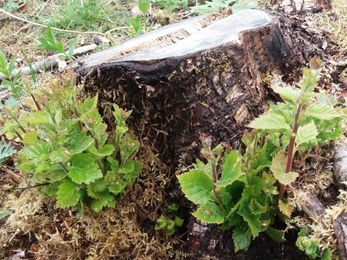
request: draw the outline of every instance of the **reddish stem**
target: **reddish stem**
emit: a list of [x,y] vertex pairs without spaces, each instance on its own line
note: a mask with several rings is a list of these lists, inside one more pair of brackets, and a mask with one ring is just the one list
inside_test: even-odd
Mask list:
[[[295,140],[299,126],[299,117],[302,110],[303,105],[300,103],[297,109],[297,111],[295,115],[294,120],[293,128],[291,137],[289,142],[287,156],[285,173],[287,173],[291,171],[293,161],[295,144]],[[286,185],[281,184],[279,195],[279,200],[282,200],[286,187]]]
[[33,100],[35,105],[40,112],[42,110],[39,104],[36,100],[35,96],[32,94],[31,95],[31,96]]

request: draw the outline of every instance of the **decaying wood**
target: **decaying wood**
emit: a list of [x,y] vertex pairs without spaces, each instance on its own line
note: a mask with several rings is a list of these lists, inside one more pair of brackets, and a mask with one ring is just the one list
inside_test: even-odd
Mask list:
[[297,202],[299,206],[307,215],[309,217],[313,220],[317,220],[318,218],[324,214],[326,209],[324,205],[319,201],[317,197],[312,195],[310,192],[300,189],[296,191],[297,197],[300,199]]
[[278,5],[281,10],[282,8],[285,13],[302,12],[319,12],[323,10],[326,11],[331,10],[331,2],[328,0],[281,0],[279,1],[275,1],[273,2],[278,2]]
[[[347,145],[346,140],[340,140],[337,144],[335,149],[334,162],[334,174],[340,189],[346,189],[347,185]],[[336,217],[333,222],[334,230],[335,235],[338,242],[339,256],[340,254],[341,259],[347,259],[347,212],[343,211],[340,215]]]
[[338,246],[340,258],[343,260],[347,259],[347,213],[345,212],[343,212],[335,219],[333,223],[335,235],[338,242]]
[[335,150],[334,161],[334,174],[338,183],[341,189],[342,188],[346,188],[347,184],[347,144],[344,140],[340,140],[336,146]]

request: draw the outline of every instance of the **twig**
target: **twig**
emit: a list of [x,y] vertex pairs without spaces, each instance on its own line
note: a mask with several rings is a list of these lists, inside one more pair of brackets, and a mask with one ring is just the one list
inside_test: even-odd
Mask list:
[[[31,64],[31,66],[32,70],[36,73],[40,71],[40,70],[44,70],[52,68],[56,66],[57,66],[59,57],[63,55],[64,54],[55,54],[41,61],[35,62]],[[81,55],[87,52],[94,50],[97,46],[96,44],[90,44],[92,45],[83,46],[75,49],[73,55],[76,56]],[[15,76],[19,71],[21,75],[30,75],[31,71],[30,66],[27,66],[21,69],[15,69],[12,74],[12,76]],[[0,80],[2,79],[6,79],[6,76],[0,73]]]
[[1,169],[6,173],[9,175],[10,175],[11,179],[18,184],[20,183],[20,175],[17,174],[5,166],[2,166]]
[[22,187],[17,187],[14,189],[21,190],[25,190],[39,187],[47,185],[49,185],[49,183],[44,183],[40,184],[37,184],[32,186]]

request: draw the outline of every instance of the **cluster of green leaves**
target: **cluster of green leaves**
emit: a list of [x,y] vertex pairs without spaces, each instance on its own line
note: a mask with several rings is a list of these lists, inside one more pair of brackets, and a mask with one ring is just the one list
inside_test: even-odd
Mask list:
[[114,115],[116,123],[114,138],[110,139],[97,107],[98,97],[86,98],[82,103],[78,98],[78,92],[73,81],[56,80],[48,90],[40,90],[30,96],[35,96],[35,100],[26,101],[25,106],[19,105],[15,107],[3,107],[7,117],[1,130],[1,134],[6,134],[9,139],[17,137],[24,147],[18,154],[17,163],[17,169],[30,174],[35,184],[43,184],[42,191],[47,195],[56,198],[58,207],[68,207],[72,206],[81,207],[85,201],[90,203],[91,208],[97,213],[104,207],[114,207],[117,199],[124,195],[126,187],[133,183],[141,171],[143,164],[132,159],[139,148],[139,143],[130,136],[125,122],[132,111],[125,111],[114,104]]
[[40,44],[38,45],[38,49],[49,51],[54,51],[58,53],[64,55],[62,56],[70,60],[73,58],[74,50],[77,42],[77,38],[72,41],[69,45],[68,47],[68,51],[65,51],[64,43],[61,41],[57,42],[55,38],[50,27],[47,27],[46,33],[46,37],[39,38]]
[[249,127],[256,129],[262,133],[267,142],[274,146],[276,152],[273,158],[270,170],[281,185],[279,200],[282,200],[284,192],[285,186],[295,181],[299,174],[292,171],[292,165],[294,156],[296,152],[303,153],[314,146],[326,144],[329,140],[336,140],[342,133],[342,127],[341,122],[346,116],[346,111],[337,106],[337,101],[335,97],[327,97],[323,94],[315,91],[319,78],[321,63],[317,58],[313,58],[310,62],[310,69],[307,68],[303,70],[303,77],[299,84],[299,88],[295,88],[291,86],[280,87],[276,85],[272,87],[275,92],[280,95],[285,102],[270,106],[269,111],[249,124]]
[[177,204],[172,204],[168,206],[167,213],[169,217],[164,217],[166,216],[162,215],[157,219],[155,227],[155,230],[163,230],[165,231],[167,235],[172,235],[175,233],[175,229],[182,226],[184,221],[184,220],[177,216],[177,210],[179,209],[179,205]]
[[327,248],[323,249],[320,248],[318,242],[313,240],[306,236],[306,232],[303,230],[301,230],[298,235],[297,242],[296,240],[296,245],[300,250],[306,252],[304,253],[310,257],[310,259],[315,259],[319,256],[321,260],[330,260],[331,258],[331,252]]
[[344,111],[335,107],[336,103],[335,98],[326,98],[322,95],[314,91],[318,81],[320,70],[312,65],[313,69],[304,69],[302,80],[299,84],[299,88],[273,86],[274,91],[280,95],[285,102],[271,105],[269,111],[249,124],[253,131],[245,133],[242,140],[246,148],[243,154],[237,151],[229,151],[221,145],[211,149],[211,139],[208,137],[203,140],[203,148],[201,153],[205,160],[204,161],[197,160],[192,169],[178,177],[182,190],[187,198],[199,207],[192,215],[203,222],[220,224],[223,229],[233,229],[233,238],[235,250],[247,249],[254,237],[264,231],[277,241],[282,241],[282,232],[271,227],[276,216],[285,217],[290,217],[293,207],[286,204],[283,197],[286,186],[295,181],[299,174],[292,171],[293,156],[298,152],[302,154],[313,146],[335,139],[341,135],[341,123],[345,116]]
[[[265,231],[281,242],[282,234],[269,226],[274,222],[273,211],[276,211],[277,201],[275,197],[278,193],[274,176],[264,171],[265,167],[270,165],[271,161],[271,157],[266,154],[267,147],[259,148],[256,136],[249,136],[248,141],[249,141],[246,153],[244,157],[237,151],[226,151],[221,144],[211,150],[211,138],[206,138],[203,142],[202,154],[206,160],[206,163],[199,160],[193,165],[193,169],[179,176],[178,177],[182,190],[188,199],[199,206],[193,214],[196,218],[205,223],[218,224],[222,224],[223,229],[233,229],[233,239],[236,252],[241,249],[247,249],[253,237],[256,237],[261,231]],[[251,158],[255,158],[250,161],[247,161]]]

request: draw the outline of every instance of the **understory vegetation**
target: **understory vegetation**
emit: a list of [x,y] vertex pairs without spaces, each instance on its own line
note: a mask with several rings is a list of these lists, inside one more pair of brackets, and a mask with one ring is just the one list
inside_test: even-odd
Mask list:
[[[43,71],[35,72],[32,64],[39,59],[53,54],[58,54],[57,62],[63,71],[70,62],[78,60],[75,50],[80,46],[93,43],[95,36],[103,38],[95,50],[116,45],[130,38],[184,18],[229,8],[236,12],[243,9],[269,6],[265,2],[216,0],[206,1],[170,0],[108,1],[75,0],[16,2],[12,0],[2,4],[1,14],[12,14],[19,18],[16,27],[9,24],[0,29],[0,153],[0,243],[2,247],[0,258],[5,259],[25,251],[25,257],[44,259],[190,259],[181,243],[186,235],[191,206],[196,209],[190,214],[203,223],[217,225],[223,230],[231,230],[234,245],[230,245],[235,252],[249,249],[253,239],[264,233],[282,244],[289,229],[300,229],[295,245],[312,259],[338,259],[337,246],[330,229],[325,235],[321,229],[322,222],[313,223],[297,213],[300,209],[297,200],[299,192],[295,184],[306,172],[296,165],[303,164],[313,150],[323,152],[344,134],[347,111],[344,102],[327,91],[318,91],[322,76],[328,78],[324,63],[317,57],[312,58],[308,68],[302,68],[301,81],[287,85],[279,76],[263,75],[271,90],[283,102],[269,103],[267,111],[247,125],[238,150],[234,150],[224,143],[213,147],[211,136],[202,136],[201,160],[177,170],[177,175],[159,159],[157,152],[148,141],[137,137],[127,123],[132,111],[123,109],[115,104],[101,104],[98,96],[88,96],[72,71],[56,72]],[[327,27],[336,39],[336,46],[347,47],[346,38],[342,32],[347,29],[346,15],[339,8],[341,1],[337,0],[332,3],[342,18],[336,22],[331,16],[311,15],[306,22],[315,29],[329,21]],[[346,194],[341,192],[338,202],[327,211],[326,218],[332,219],[338,208],[344,208],[347,202]],[[178,203],[175,192],[165,192],[176,183],[189,201]],[[99,109],[101,105],[109,106],[114,124],[108,126]],[[20,68],[29,65],[30,75],[22,75]],[[274,225],[279,221],[286,224],[282,230]]]

